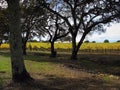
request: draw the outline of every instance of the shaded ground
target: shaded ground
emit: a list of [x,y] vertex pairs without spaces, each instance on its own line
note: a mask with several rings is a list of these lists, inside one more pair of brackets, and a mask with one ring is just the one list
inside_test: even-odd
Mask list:
[[[42,53],[32,53],[25,57],[25,60],[30,60],[25,62],[28,70],[30,73],[30,75],[36,80],[22,84],[17,84],[13,83],[9,84],[9,83],[3,87],[3,90],[45,90],[120,90],[120,56],[118,55],[112,55],[94,54],[85,54],[79,55],[78,61],[76,61],[74,62],[69,60],[69,54],[61,54],[56,58],[55,59],[49,58],[50,57],[46,54]],[[47,68],[44,66],[42,67],[37,66],[36,62],[37,63],[41,63],[40,65],[42,66],[44,63],[47,67]],[[34,71],[32,64],[36,64],[36,66],[34,66]],[[1,75],[1,71],[0,73]]]

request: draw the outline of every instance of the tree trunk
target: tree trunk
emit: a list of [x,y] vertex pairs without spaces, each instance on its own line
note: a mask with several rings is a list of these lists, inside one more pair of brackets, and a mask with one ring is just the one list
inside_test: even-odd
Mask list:
[[27,55],[26,48],[26,42],[23,42],[22,48],[23,50],[23,55]]
[[76,52],[78,52],[85,38],[87,34],[88,33],[83,33],[83,34],[79,42],[78,43],[76,50]]
[[77,48],[76,42],[76,38],[73,34],[72,36],[72,51],[71,60],[77,60],[77,55],[76,46]]
[[56,57],[56,52],[54,48],[54,41],[49,42],[51,43],[51,53],[50,57]]
[[85,33],[84,32],[79,42],[78,43],[77,45],[76,43],[76,39],[73,35],[72,40],[72,51],[71,60],[77,60],[77,54],[85,38],[87,34]]
[[26,33],[26,37],[23,37],[22,39],[22,43],[23,55],[27,55],[26,49],[26,45],[30,34],[30,31],[29,26]]
[[77,51],[75,49],[74,52],[72,50],[71,60],[73,61],[77,60]]
[[22,46],[22,39],[21,35],[20,22],[20,13],[19,0],[6,0],[8,4],[9,16],[9,21],[10,37],[10,46],[11,56],[12,72],[12,80],[15,82],[23,82],[27,80],[30,80],[31,78],[29,74],[26,70],[24,63],[23,57]]

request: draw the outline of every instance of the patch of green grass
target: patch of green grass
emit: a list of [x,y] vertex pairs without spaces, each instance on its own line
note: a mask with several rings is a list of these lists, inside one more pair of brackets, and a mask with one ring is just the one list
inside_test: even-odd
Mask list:
[[10,59],[10,57],[2,56],[0,54],[0,73],[5,73],[11,71],[11,67],[10,69],[11,66],[10,62],[11,64]]
[[66,77],[68,74],[65,73],[69,72],[68,73],[70,72],[68,71],[66,71],[62,68],[56,63],[54,63],[50,61],[45,61],[47,60],[43,61],[45,60],[40,61],[40,60],[44,58],[39,58],[39,60],[37,58],[37,61],[32,61],[29,59],[30,60],[25,60],[26,67],[29,72],[31,73],[35,73],[41,75],[41,74],[44,75],[49,75],[47,76],[52,75],[54,75],[58,77],[64,76],[66,74]]
[[[24,57],[25,61],[25,65],[27,70],[30,74],[34,74],[33,77],[33,79],[35,74],[39,75],[43,74],[42,75],[50,76],[53,75],[57,77],[65,76],[66,77],[70,77],[72,76],[73,78],[74,74],[72,72],[67,70],[67,71],[65,70],[63,66],[60,66],[61,64],[57,62],[57,59],[59,60],[59,58],[56,58],[54,59],[49,57],[49,56],[33,55],[28,55]],[[0,77],[4,79],[4,80],[6,79],[10,79],[11,77],[11,67],[10,56],[0,55]]]
[[5,56],[7,55],[0,55],[0,82],[1,86],[6,83],[10,81],[11,79],[11,64],[9,55]]

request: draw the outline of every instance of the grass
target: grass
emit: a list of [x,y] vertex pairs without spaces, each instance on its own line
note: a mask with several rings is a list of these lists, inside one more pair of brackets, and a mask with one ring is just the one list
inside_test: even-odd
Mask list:
[[24,57],[27,70],[30,74],[35,80],[36,81],[31,83],[33,84],[27,85],[22,87],[21,85],[19,86],[20,85],[7,86],[11,80],[11,72],[10,55],[5,53],[0,55],[0,87],[9,88],[13,88],[10,90],[18,90],[17,88],[19,88],[19,90],[25,90],[28,89],[33,90],[37,89],[39,90],[41,87],[41,85],[47,87],[48,87],[47,89],[42,89],[45,90],[50,90],[49,88],[52,88],[51,90],[53,90],[55,90],[53,88],[64,90],[102,90],[111,90],[114,88],[119,90],[120,88],[120,76],[115,74],[119,72],[120,68],[119,63],[118,65],[114,62],[118,62],[117,61],[120,56],[118,55],[114,56],[116,55],[110,56],[112,55],[97,55],[87,54],[79,55],[79,57],[78,61],[74,62],[70,61],[69,58],[69,54],[65,55],[64,54],[60,54],[57,58],[50,58],[48,55],[48,53],[30,53],[26,56]]
[[10,66],[11,68],[11,63],[10,65],[11,61],[10,63],[10,57],[8,57],[0,55],[0,74],[3,74],[1,75],[5,77],[7,73],[8,74],[10,75],[11,70]]
[[2,89],[2,87],[5,83],[6,85],[8,81],[9,82],[11,78],[11,70],[10,66],[11,68],[10,62],[10,58],[5,56],[0,55],[0,89]]

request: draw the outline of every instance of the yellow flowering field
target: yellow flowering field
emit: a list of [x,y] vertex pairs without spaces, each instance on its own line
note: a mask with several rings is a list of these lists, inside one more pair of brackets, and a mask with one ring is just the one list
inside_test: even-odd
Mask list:
[[0,49],[9,49],[10,45],[9,47],[9,44],[1,44],[0,47]]
[[89,49],[94,50],[101,49],[99,50],[106,49],[111,49],[116,50],[120,50],[120,43],[84,43],[81,47],[81,49]]
[[[92,50],[101,50],[106,49],[107,51],[107,49],[111,50],[109,49],[116,50],[120,50],[120,43],[83,43],[81,47],[81,50],[89,49]],[[27,45],[28,50],[29,48],[34,49],[50,49],[50,43],[38,42],[28,42]],[[64,43],[58,42],[60,43],[55,43],[55,49],[71,49],[72,48],[72,44],[70,43]],[[9,49],[9,44],[1,44],[0,47],[0,49]]]

